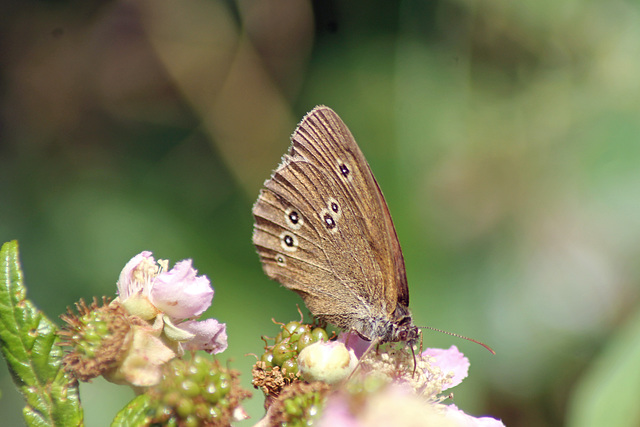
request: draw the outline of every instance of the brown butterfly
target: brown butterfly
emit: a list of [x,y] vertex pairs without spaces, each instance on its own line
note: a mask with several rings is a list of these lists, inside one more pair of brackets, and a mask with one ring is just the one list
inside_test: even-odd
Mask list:
[[420,331],[413,325],[409,309],[409,295],[403,255],[386,202],[365,158],[348,128],[336,113],[326,106],[318,106],[306,115],[292,135],[290,149],[264,186],[253,208],[255,220],[253,242],[257,248],[264,270],[268,276],[300,294],[312,315],[349,331],[353,331],[366,340],[378,342],[416,341]]

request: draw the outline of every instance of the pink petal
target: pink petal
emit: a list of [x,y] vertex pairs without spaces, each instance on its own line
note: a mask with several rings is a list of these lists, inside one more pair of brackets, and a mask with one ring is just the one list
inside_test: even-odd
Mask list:
[[217,354],[223,352],[228,346],[227,341],[226,324],[220,323],[215,319],[207,319],[203,321],[187,321],[180,324],[179,327],[195,335],[195,338],[185,344],[185,350],[203,350],[211,354]]
[[439,367],[446,376],[450,372],[454,373],[451,383],[442,390],[445,390],[451,388],[461,383],[463,379],[468,376],[468,370],[470,366],[469,360],[454,345],[447,349],[430,348],[421,353],[435,358],[435,362],[434,365]]
[[347,348],[353,350],[357,358],[360,359],[365,352],[370,348],[371,342],[363,339],[357,333],[353,332],[341,332],[337,340],[339,342],[344,343]]
[[347,402],[343,399],[337,398],[329,398],[324,408],[323,407],[321,418],[317,421],[319,427],[334,427],[338,426],[343,427],[364,427],[351,412]]
[[121,300],[127,300],[132,294],[136,293],[142,289],[144,284],[134,280],[133,275],[134,272],[139,265],[147,259],[151,264],[155,264],[155,260],[152,256],[152,252],[148,251],[144,251],[135,256],[129,261],[127,263],[121,272],[117,284],[118,294]]
[[477,418],[467,414],[457,408],[456,405],[450,404],[452,405],[446,405],[445,417],[450,420],[455,422],[457,426],[464,427],[505,427],[502,421],[489,417],[483,417]]
[[178,320],[196,317],[203,313],[211,304],[214,292],[207,276],[196,276],[198,271],[192,268],[192,261],[189,259],[178,262],[170,271],[159,274],[153,284],[150,296],[152,303],[160,310],[172,318]]

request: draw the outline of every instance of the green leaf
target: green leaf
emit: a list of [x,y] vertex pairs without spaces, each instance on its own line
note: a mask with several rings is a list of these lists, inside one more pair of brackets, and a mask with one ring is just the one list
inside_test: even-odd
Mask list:
[[62,366],[62,349],[56,344],[59,339],[56,334],[57,327],[26,298],[26,289],[23,282],[23,276],[18,256],[18,245],[16,240],[3,244],[0,254],[1,267],[0,272],[0,348],[5,358],[14,382],[27,401],[23,413],[28,426],[76,426],[83,425],[83,415],[80,405],[77,382],[66,374]]
[[601,354],[596,358],[577,384],[569,405],[567,420],[567,425],[571,427],[585,427],[609,425],[634,427],[640,425],[640,367],[640,310],[638,310],[630,320],[611,338]]
[[149,403],[150,398],[147,394],[143,394],[138,396],[128,403],[115,417],[111,425],[113,427],[136,427],[149,425],[150,421],[148,414],[150,410]]

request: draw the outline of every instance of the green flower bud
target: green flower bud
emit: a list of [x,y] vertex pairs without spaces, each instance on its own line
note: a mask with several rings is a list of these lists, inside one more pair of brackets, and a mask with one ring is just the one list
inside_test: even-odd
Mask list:
[[300,323],[296,321],[292,321],[288,323],[282,328],[282,333],[284,338],[289,337],[293,334],[294,334],[296,330],[300,327]]
[[283,343],[276,344],[273,349],[273,359],[272,361],[274,365],[281,366],[287,360],[293,357],[295,354],[288,344],[289,343],[281,342]]
[[282,368],[284,372],[289,373],[297,373],[298,371],[298,364],[296,358],[292,358],[287,360],[282,364]]
[[304,332],[300,337],[297,343],[297,349],[298,353],[300,352],[306,347],[311,344],[315,341],[311,333],[312,332]]
[[314,338],[314,342],[320,341],[320,340],[324,341],[328,341],[328,335],[326,331],[322,328],[318,328],[320,327],[314,329],[311,333],[312,337]]

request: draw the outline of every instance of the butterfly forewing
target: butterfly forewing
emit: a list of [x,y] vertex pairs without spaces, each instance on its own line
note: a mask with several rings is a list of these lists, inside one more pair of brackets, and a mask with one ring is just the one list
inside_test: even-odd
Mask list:
[[332,110],[326,107],[317,107],[302,120],[292,137],[292,147],[263,189],[253,210],[256,221],[253,239],[267,275],[300,294],[313,314],[341,327],[349,328],[354,326],[354,319],[385,318],[390,320],[398,302],[406,307],[408,303],[408,293],[403,261],[397,237],[384,199],[364,157],[346,126]]
[[[323,166],[333,168],[334,174],[342,176],[342,184],[346,183],[354,205],[360,209],[361,214],[358,220],[364,221],[371,246],[384,275],[384,289],[386,300],[394,302],[388,308],[390,314],[395,307],[395,300],[407,307],[409,303],[409,295],[403,256],[390,213],[378,184],[364,156],[347,126],[334,111],[325,106],[318,106],[304,118],[292,136],[293,148],[298,144],[311,152],[321,153]],[[348,172],[345,178],[344,171]]]

